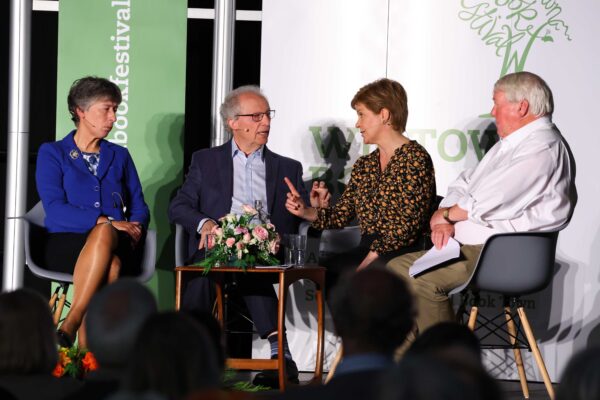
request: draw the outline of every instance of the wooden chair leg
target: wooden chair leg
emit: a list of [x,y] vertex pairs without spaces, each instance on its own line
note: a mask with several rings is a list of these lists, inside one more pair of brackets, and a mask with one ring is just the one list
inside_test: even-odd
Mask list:
[[471,308],[471,309],[467,325],[470,330],[473,331],[475,330],[475,326],[477,318],[478,311],[478,307],[475,305],[474,304]]
[[58,303],[58,304],[54,313],[54,317],[53,317],[55,325],[56,325],[60,322],[60,318],[62,314],[63,310],[66,301],[67,291],[68,293],[69,284],[60,284],[62,289],[62,292],[59,298]]
[[177,270],[175,274],[175,310],[178,311],[180,310],[181,303],[181,299],[182,291],[181,293],[182,279],[182,271]]
[[522,323],[523,327],[525,333],[530,347],[533,353],[534,357],[543,379],[546,389],[551,400],[554,400],[555,395],[553,387],[544,362],[539,349],[529,322],[526,315],[524,308],[521,306],[517,308],[519,317]]
[[53,312],[58,298],[58,294],[56,290],[52,295],[49,301],[49,307],[52,313]]
[[213,314],[220,323],[221,327],[224,333],[226,325],[226,321],[224,313],[224,298],[223,288],[220,281],[215,281],[215,293],[216,295],[215,302],[213,306]]
[[516,364],[523,394],[525,399],[529,399],[529,394],[528,385],[522,358],[521,352],[519,347],[515,346],[517,339],[517,331],[514,320],[511,313],[511,306],[504,306],[505,313],[505,317],[507,322],[507,327],[510,338],[510,341],[513,346],[513,350]]
[[325,380],[325,384],[326,384],[332,379],[339,364],[340,363],[343,356],[343,348],[340,344],[340,347],[329,370],[328,374]]

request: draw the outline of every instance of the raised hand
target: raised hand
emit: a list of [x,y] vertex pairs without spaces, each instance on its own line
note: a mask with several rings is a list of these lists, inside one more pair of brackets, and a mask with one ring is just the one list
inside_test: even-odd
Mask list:
[[317,212],[315,208],[311,207],[307,207],[304,201],[292,183],[286,176],[284,180],[288,187],[290,191],[287,193],[287,197],[285,205],[286,209],[292,214],[304,219],[311,221],[316,220],[317,216]]
[[310,203],[312,207],[319,208],[325,208],[329,207],[329,203],[331,198],[331,195],[324,181],[314,181],[311,189],[310,196]]

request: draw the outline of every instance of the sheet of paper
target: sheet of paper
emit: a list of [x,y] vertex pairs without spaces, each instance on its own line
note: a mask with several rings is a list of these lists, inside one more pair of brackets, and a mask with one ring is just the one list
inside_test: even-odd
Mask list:
[[409,269],[409,275],[413,277],[429,269],[442,263],[460,257],[460,245],[454,238],[450,238],[447,245],[440,249],[433,247],[421,257],[415,261]]
[[287,264],[283,264],[279,265],[274,265],[270,266],[260,265],[255,266],[255,268],[260,269],[267,269],[272,268],[283,269],[287,269],[293,267],[293,265]]

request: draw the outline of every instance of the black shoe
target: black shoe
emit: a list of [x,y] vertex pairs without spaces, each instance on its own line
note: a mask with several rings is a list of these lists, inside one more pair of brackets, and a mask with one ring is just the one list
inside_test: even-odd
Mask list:
[[[274,389],[279,389],[279,376],[277,370],[265,370],[258,373],[254,378],[252,383],[255,385],[266,386],[270,387]],[[297,364],[291,359],[285,357],[285,366],[288,383],[299,384]],[[271,357],[271,359],[275,359],[278,357],[276,355]]]
[[61,347],[70,348],[73,346],[73,341],[67,333],[59,329],[56,332],[58,345]]

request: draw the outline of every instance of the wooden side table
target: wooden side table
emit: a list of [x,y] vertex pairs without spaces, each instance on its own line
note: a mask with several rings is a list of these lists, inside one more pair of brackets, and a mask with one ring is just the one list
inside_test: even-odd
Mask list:
[[[274,267],[266,268],[247,268],[245,273],[278,274],[279,285],[278,302],[278,359],[239,359],[231,358],[227,360],[227,366],[236,369],[263,370],[268,369],[278,370],[280,391],[284,391],[287,381],[283,344],[286,302],[288,289],[291,284],[299,280],[308,279],[315,283],[316,287],[317,321],[317,346],[315,372],[313,381],[321,382],[323,369],[324,335],[324,299],[323,292],[325,288],[325,268],[317,266],[305,266],[301,267],[281,268]],[[217,313],[217,318],[223,327],[224,325],[223,298],[223,290],[222,285],[224,273],[244,273],[243,271],[235,267],[213,267],[207,275],[214,281],[216,289]],[[204,267],[194,266],[179,266],[175,268],[176,275],[175,306],[179,311],[182,291],[182,273],[201,275],[204,271]]]

